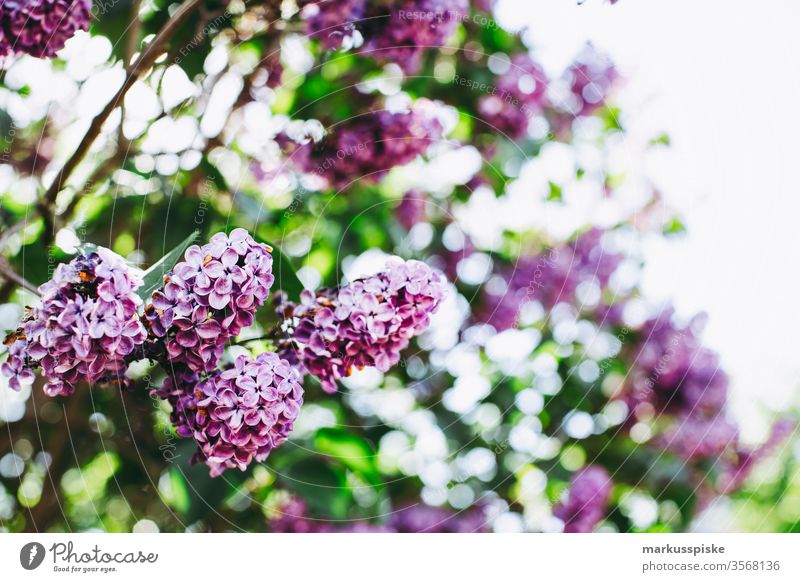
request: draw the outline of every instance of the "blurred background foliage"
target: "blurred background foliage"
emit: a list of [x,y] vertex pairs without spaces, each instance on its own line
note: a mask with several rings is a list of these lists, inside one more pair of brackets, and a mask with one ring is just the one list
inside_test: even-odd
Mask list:
[[[578,115],[555,105],[538,112],[523,138],[509,141],[480,117],[481,87],[495,85],[506,56],[529,52],[523,37],[497,27],[481,1],[442,48],[426,52],[419,72],[412,75],[352,50],[326,50],[321,41],[308,38],[292,2],[204,2],[169,41],[166,51],[134,86],[57,198],[52,214],[38,212],[40,197],[97,114],[120,86],[127,66],[176,11],[170,0],[98,0],[90,33],[77,35],[56,60],[16,57],[1,74],[0,117],[4,153],[0,170],[0,218],[3,261],[36,286],[87,242],[109,247],[137,266],[151,265],[198,228],[201,240],[239,225],[276,247],[276,287],[289,291],[338,285],[392,254],[423,260],[442,269],[453,283],[450,299],[400,365],[389,372],[357,371],[335,396],[325,395],[312,379],[306,382],[306,402],[292,438],[264,463],[211,480],[205,466],[189,466],[193,445],[173,434],[166,404],[147,395],[162,379],[142,363],[134,390],[86,389],[67,399],[48,399],[37,388],[17,394],[0,386],[0,523],[5,530],[271,531],[291,500],[302,500],[304,517],[335,528],[367,523],[379,528],[398,508],[421,503],[459,512],[478,506],[486,512],[485,528],[500,531],[558,531],[552,512],[576,471],[590,463],[607,468],[615,485],[601,531],[684,531],[690,529],[800,531],[800,478],[797,447],[783,441],[737,489],[723,493],[711,486],[720,466],[686,461],[657,443],[658,420],[632,422],[612,389],[630,374],[624,346],[638,342],[635,324],[562,303],[540,313],[523,309],[517,330],[498,330],[485,320],[487,288],[523,258],[568,243],[591,227],[603,227],[626,261],[606,292],[608,305],[645,305],[637,293],[638,247],[646,236],[681,236],[682,221],[664,206],[644,171],[647,157],[668,147],[668,135],[628,135],[625,112],[615,102],[625,83],[618,79],[600,107]],[[375,181],[358,178],[341,191],[295,171],[277,138],[291,122],[329,129],[361,113],[423,98],[437,101],[448,135],[422,158]],[[33,295],[8,279],[0,280],[0,324],[11,331]],[[275,324],[274,310],[263,308],[253,338]],[[423,201],[409,222],[401,212],[409,192]],[[591,344],[600,335],[617,347],[599,355]],[[552,74],[551,88],[568,87],[566,72]],[[229,352],[267,347],[253,340]]]

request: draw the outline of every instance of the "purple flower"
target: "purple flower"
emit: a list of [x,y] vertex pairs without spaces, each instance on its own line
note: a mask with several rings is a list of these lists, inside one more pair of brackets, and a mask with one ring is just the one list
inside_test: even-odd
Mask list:
[[362,52],[381,62],[392,62],[397,64],[407,73],[414,74],[420,69],[424,52],[430,49],[442,47],[453,34],[460,23],[469,17],[469,0],[403,0],[382,6],[377,4],[370,12],[362,28],[365,39],[365,44]]
[[604,230],[594,229],[585,233],[572,243],[544,251],[538,255],[521,258],[514,266],[500,273],[506,284],[505,289],[484,292],[484,301],[479,313],[479,319],[491,324],[498,330],[504,330],[515,326],[521,309],[531,301],[537,301],[549,310],[559,303],[577,303],[576,293],[581,283],[596,284],[602,290],[606,287],[623,258],[620,254],[607,250],[603,244]]
[[554,507],[553,514],[564,522],[564,531],[568,533],[589,533],[605,516],[612,488],[612,482],[606,470],[598,466],[590,465],[581,470],[572,477],[569,488],[566,492],[562,501]]
[[287,339],[278,347],[281,355],[321,381],[324,390],[331,393],[336,391],[336,381],[350,375],[353,368],[374,367],[385,372],[398,363],[401,351],[407,347],[411,339],[428,328],[430,315],[436,311],[446,292],[446,283],[443,275],[418,261],[404,261],[395,259],[388,262],[386,270],[376,275],[355,281],[341,288],[317,293],[304,292],[300,304],[285,302],[279,310],[285,321]]
[[38,58],[53,57],[78,30],[88,30],[91,19],[92,0],[3,0],[0,10],[0,56],[24,53]]
[[2,367],[2,373],[10,378],[9,386],[18,390],[21,384],[32,384],[34,377],[31,369],[40,367],[47,382],[43,390],[50,396],[71,394],[79,381],[125,383],[124,373],[135,349],[146,340],[146,331],[139,319],[138,309],[143,303],[136,293],[142,282],[138,271],[128,266],[122,258],[107,249],[99,248],[90,254],[80,256],[56,269],[53,279],[40,287],[41,297],[39,303],[29,311],[18,330],[13,334],[16,339],[9,347],[9,357]]
[[642,404],[646,404],[648,415],[653,409],[657,414],[674,413],[697,417],[714,418],[725,408],[728,391],[728,377],[720,368],[719,359],[716,353],[701,344],[700,334],[705,319],[701,316],[696,317],[686,326],[676,324],[673,309],[665,309],[656,317],[646,322],[638,332],[639,341],[629,350],[628,359],[633,363],[624,396],[634,416]]
[[795,434],[797,430],[797,425],[795,421],[787,419],[781,419],[774,424],[766,441],[761,445],[755,448],[737,447],[735,462],[726,462],[721,479],[720,488],[723,494],[727,494],[736,490],[752,472],[756,465],[771,454]]
[[410,190],[404,195],[400,203],[395,210],[395,216],[399,223],[407,230],[411,230],[416,224],[425,220],[426,215],[427,197],[423,192],[415,190]]
[[243,355],[236,359],[233,366],[203,378],[186,371],[169,378],[155,394],[168,400],[173,408],[172,419],[179,435],[194,438],[199,446],[194,461],[201,461],[209,466],[211,476],[217,476],[229,468],[245,470],[250,463],[264,461],[272,449],[278,447],[288,438],[303,402],[303,392],[300,373],[274,353],[266,352],[253,359]]
[[499,77],[492,93],[481,98],[478,103],[478,110],[491,132],[499,132],[514,140],[522,139],[526,134],[530,120],[536,114],[541,112],[544,106],[548,80],[542,68],[527,54],[517,54],[512,57],[508,71]]
[[389,522],[389,528],[399,533],[479,533],[488,531],[488,518],[484,507],[479,505],[456,513],[443,508],[432,507],[424,504],[417,504],[403,507],[392,513]]
[[253,323],[256,309],[266,302],[273,282],[271,250],[266,245],[255,242],[246,230],[238,228],[228,235],[217,232],[205,246],[191,245],[185,253],[184,260],[174,267],[163,288],[154,293],[145,313],[151,336],[148,345],[149,353],[164,354],[172,364],[186,365],[190,370],[211,372],[215,369],[227,342]]
[[367,2],[363,0],[338,0],[334,1],[326,0],[301,0],[297,3],[301,9],[301,15],[305,23],[307,33],[310,37],[319,39],[326,49],[335,49],[341,47],[348,38],[352,37],[365,15]]
[[430,145],[443,138],[443,126],[435,115],[433,103],[420,98],[410,110],[404,112],[376,111],[352,118],[335,127],[318,143],[299,144],[289,141],[285,149],[294,166],[303,172],[321,177],[330,186],[341,189],[359,179],[374,183],[395,167],[407,164],[426,152]]
[[657,442],[684,459],[691,460],[720,457],[723,453],[736,447],[739,437],[738,427],[721,413],[710,415],[696,412],[682,414],[674,421],[672,425],[664,434],[657,438]]
[[475,533],[488,531],[486,508],[480,505],[456,513],[447,509],[418,504],[403,506],[392,512],[386,525],[357,520],[338,523],[309,518],[307,505],[302,499],[292,496],[285,500],[274,512],[275,516],[269,522],[271,531],[278,533]]
[[609,58],[600,53],[591,45],[587,45],[566,73],[572,96],[568,108],[570,113],[576,116],[585,116],[590,115],[603,106],[619,77],[618,71]]

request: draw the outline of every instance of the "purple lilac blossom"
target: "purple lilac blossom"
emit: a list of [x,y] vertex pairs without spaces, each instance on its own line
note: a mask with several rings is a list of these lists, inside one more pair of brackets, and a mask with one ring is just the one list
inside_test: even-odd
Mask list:
[[512,267],[501,274],[506,284],[505,290],[485,292],[484,303],[479,314],[481,320],[492,325],[499,331],[516,326],[520,310],[530,301],[538,301],[548,310],[562,302],[573,303],[577,301],[576,292],[582,283],[598,285],[601,290],[605,289],[623,258],[620,254],[607,250],[603,245],[604,230],[594,229],[583,234],[574,242],[547,250],[535,256],[523,257]]
[[341,47],[347,39],[353,36],[365,16],[367,4],[366,0],[302,0],[297,4],[301,9],[301,16],[304,20],[307,34],[311,37],[318,39],[326,49],[336,49]]
[[571,113],[576,116],[585,116],[593,114],[596,110],[604,105],[619,76],[617,69],[608,57],[599,52],[588,44],[568,69],[566,74],[572,95],[569,107]]
[[694,460],[719,457],[736,446],[739,438],[738,427],[721,412],[716,414],[710,415],[699,412],[680,414],[664,433],[655,441],[685,460]]
[[395,62],[406,74],[414,74],[421,68],[423,54],[429,49],[442,47],[454,33],[459,24],[469,16],[469,0],[402,0],[388,4],[386,7],[375,6],[375,10],[370,11],[363,27],[365,42],[363,52],[380,62]]
[[780,419],[773,425],[769,436],[763,444],[754,448],[737,446],[735,462],[727,463],[721,477],[720,488],[723,494],[728,494],[739,488],[746,478],[750,476],[758,463],[773,453],[797,432],[797,423],[789,419]]
[[353,368],[375,367],[384,373],[400,361],[400,352],[409,345],[410,339],[428,328],[430,315],[437,310],[446,293],[446,281],[443,275],[419,261],[392,259],[387,263],[386,270],[378,274],[358,280],[336,290],[325,290],[314,294],[308,291],[303,293],[300,304],[286,302],[279,308],[287,330],[287,339],[278,347],[281,355],[321,381],[324,391],[331,393],[336,392],[336,381],[350,375]]
[[26,54],[38,58],[53,57],[78,30],[88,30],[91,19],[92,0],[3,0],[0,10],[0,57],[16,54]]
[[589,533],[605,516],[612,489],[612,482],[606,470],[598,466],[590,465],[576,473],[573,477],[562,501],[554,507],[553,514],[564,522],[564,532],[571,533]]
[[227,341],[235,337],[254,322],[255,312],[267,299],[273,282],[271,249],[267,245],[256,242],[244,229],[236,228],[228,235],[217,232],[205,246],[192,245],[185,252],[184,261],[178,263],[166,278],[164,287],[154,293],[145,313],[151,336],[148,347],[158,358],[160,350],[172,364],[183,365],[194,371],[214,371]]
[[170,378],[155,394],[168,400],[174,409],[172,419],[180,436],[195,439],[199,448],[192,461],[208,464],[212,478],[231,468],[245,470],[250,463],[264,461],[272,450],[287,440],[303,402],[303,392],[300,373],[287,362],[271,352],[265,352],[254,359],[244,355],[238,356],[232,366],[202,379],[186,371],[179,376]]
[[548,80],[543,70],[528,54],[517,54],[512,57],[508,71],[499,77],[492,93],[481,98],[478,103],[478,110],[484,122],[489,125],[492,132],[499,132],[514,140],[521,139],[526,135],[531,118],[543,110]]
[[476,533],[488,531],[488,518],[485,507],[479,505],[459,512],[420,504],[405,506],[393,511],[384,525],[358,520],[337,523],[323,520],[316,520],[309,517],[306,504],[302,499],[292,496],[278,507],[269,523],[271,531],[278,533]]
[[28,312],[21,326],[14,335],[16,341],[9,346],[9,358],[2,366],[2,373],[10,378],[9,386],[18,390],[21,384],[32,384],[34,377],[32,368],[40,367],[47,381],[43,390],[50,396],[73,394],[77,382],[111,382],[124,383],[127,364],[135,349],[146,340],[146,332],[136,311],[143,303],[135,292],[142,284],[140,273],[126,264],[122,258],[105,248],[98,248],[91,253],[77,257],[69,263],[59,265],[52,279],[39,288],[41,297],[37,305]]
[[405,194],[395,210],[395,216],[398,222],[407,230],[411,230],[416,224],[424,221],[426,217],[427,197],[423,192],[416,190],[411,190]]
[[320,141],[300,144],[284,139],[286,155],[290,157],[294,166],[303,172],[321,177],[330,187],[343,188],[359,178],[372,183],[378,180],[394,167],[407,164],[426,152],[431,144],[443,139],[443,126],[436,116],[433,103],[421,98],[406,112],[376,111],[352,118],[334,128]]
[[[686,326],[676,323],[673,309],[669,308],[643,324],[638,331],[639,340],[627,356],[631,366],[624,397],[632,413],[642,410],[649,415],[653,409],[656,414],[671,413],[696,416],[700,420],[703,414],[708,419],[714,418],[724,409],[728,392],[728,377],[720,367],[718,355],[703,345],[700,336],[705,320],[704,316],[697,316]],[[642,404],[646,405],[643,409],[639,408]]]

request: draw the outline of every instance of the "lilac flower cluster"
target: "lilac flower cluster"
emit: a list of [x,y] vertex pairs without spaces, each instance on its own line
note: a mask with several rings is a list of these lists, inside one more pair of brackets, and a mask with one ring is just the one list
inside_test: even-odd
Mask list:
[[590,465],[573,475],[568,489],[562,501],[554,507],[553,514],[564,522],[564,532],[571,533],[589,533],[605,516],[613,484],[606,470],[598,466]]
[[634,364],[629,375],[629,384],[626,395],[629,407],[635,413],[640,403],[646,403],[658,413],[691,413],[695,415],[704,414],[709,418],[713,418],[722,411],[727,400],[728,388],[728,376],[721,370],[718,355],[703,345],[700,336],[704,322],[704,316],[695,317],[688,325],[681,325],[676,321],[673,309],[669,308],[644,323],[638,331],[639,340],[628,357]]
[[350,119],[334,129],[318,143],[299,144],[287,141],[286,154],[290,156],[294,165],[304,172],[322,177],[330,185],[337,188],[343,188],[358,179],[375,182],[396,166],[405,165],[426,152],[430,145],[442,139],[444,128],[435,115],[433,102],[422,99],[416,102],[412,108],[405,112],[376,111]]
[[366,39],[364,51],[379,62],[393,62],[400,66],[406,73],[413,74],[420,69],[424,52],[428,49],[442,47],[453,34],[460,23],[469,16],[469,0],[403,0],[389,4],[385,7],[376,6],[365,26],[364,35]]
[[53,57],[78,30],[87,30],[91,19],[92,0],[3,0],[0,10],[0,56],[24,53],[38,58]]
[[787,419],[780,419],[772,427],[770,434],[764,443],[755,448],[738,446],[736,451],[735,458],[732,462],[726,462],[721,478],[720,489],[723,493],[729,493],[737,489],[752,472],[754,468],[759,462],[773,453],[796,433],[798,427],[795,421]]
[[407,73],[414,73],[419,70],[425,49],[442,47],[455,31],[457,27],[469,14],[469,0],[406,0],[390,3],[369,3],[364,0],[301,0],[299,4],[308,35],[319,40],[327,50],[339,48],[358,31],[364,38],[364,44],[360,51],[380,62],[395,62]]
[[445,509],[419,504],[405,506],[393,511],[385,524],[377,524],[361,520],[346,522],[343,526],[334,523],[310,518],[304,501],[296,497],[291,497],[277,508],[275,517],[269,523],[271,531],[278,533],[460,533],[483,533],[488,531],[488,519],[486,508],[479,505],[457,513]]
[[410,230],[418,223],[423,222],[426,216],[427,199],[425,193],[417,190],[411,190],[406,192],[401,201],[395,209],[395,216],[397,220],[406,230]]
[[695,317],[688,325],[681,325],[675,320],[674,311],[670,308],[649,320],[638,330],[639,341],[626,354],[632,365],[622,397],[628,405],[632,420],[651,417],[655,414],[659,419],[668,421],[668,426],[656,439],[657,443],[685,459],[695,460],[720,456],[736,447],[739,439],[738,427],[727,418],[725,411],[728,393],[728,376],[721,370],[717,354],[703,345],[700,338],[704,320],[702,316]]
[[310,37],[319,39],[326,49],[335,49],[341,47],[348,38],[352,37],[366,15],[367,0],[301,0],[298,4],[301,9],[301,15],[305,23],[306,31]]
[[180,436],[194,438],[199,446],[195,459],[209,465],[211,477],[217,476],[229,468],[245,470],[252,461],[260,462],[266,459],[270,452],[288,438],[303,402],[303,392],[300,373],[287,362],[271,352],[265,352],[254,359],[243,355],[239,356],[232,367],[211,374],[202,378],[186,373],[167,382],[155,394],[168,400],[173,405],[173,421]]
[[619,78],[618,71],[608,57],[599,52],[589,44],[581,53],[567,71],[567,80],[570,86],[572,102],[569,106],[570,113],[576,116],[585,116],[593,114],[596,110],[604,105],[612,88]]
[[528,54],[517,54],[512,57],[508,71],[500,76],[491,94],[481,98],[478,103],[478,110],[484,122],[489,125],[492,132],[499,132],[514,140],[522,139],[526,135],[530,119],[542,110],[545,105],[548,80],[542,68]]
[[446,292],[446,281],[441,274],[420,261],[392,259],[387,263],[386,271],[354,282],[339,289],[322,291],[315,294],[305,291],[299,305],[287,301],[279,308],[287,329],[287,339],[279,346],[281,355],[321,381],[323,389],[330,393],[336,392],[336,381],[350,375],[353,368],[374,367],[386,372],[400,360],[400,352],[408,346],[410,339],[428,328],[430,315],[436,311]]
[[194,371],[214,371],[225,347],[225,343],[254,322],[255,312],[267,299],[273,282],[271,249],[265,244],[258,243],[243,229],[237,228],[228,235],[217,232],[205,246],[191,245],[185,252],[184,261],[178,263],[167,277],[164,287],[154,293],[145,313],[151,335],[149,349],[157,351],[162,347],[167,359],[174,364],[181,364]]
[[646,421],[654,417],[662,428],[653,440],[654,444],[692,462],[713,459],[722,469],[718,490],[728,493],[740,485],[756,463],[765,457],[794,430],[795,424],[784,420],[777,421],[767,442],[755,449],[741,445],[739,427],[727,415],[728,377],[721,368],[718,355],[702,344],[700,337],[705,320],[704,316],[696,316],[686,326],[677,322],[673,308],[666,308],[657,316],[645,322],[637,331],[638,341],[623,352],[623,358],[631,363],[625,387],[619,396],[625,401],[630,412],[629,422]]
[[40,287],[41,298],[37,305],[28,312],[20,327],[12,336],[8,359],[2,366],[2,373],[10,378],[9,386],[18,390],[21,384],[30,384],[34,381],[33,369],[40,366],[47,381],[43,390],[50,396],[73,394],[77,382],[111,382],[124,383],[127,361],[147,337],[136,309],[143,303],[135,292],[141,285],[140,274],[126,264],[122,258],[107,249],[98,248],[92,252],[78,257],[69,263],[59,265],[50,281]]
[[479,315],[482,321],[492,324],[499,331],[516,326],[520,311],[524,305],[532,301],[538,301],[548,310],[560,302],[575,303],[577,290],[582,283],[596,283],[601,290],[606,288],[610,279],[622,260],[622,255],[605,249],[603,239],[605,232],[595,228],[578,237],[574,242],[547,250],[535,256],[524,257],[501,275],[505,280],[505,290],[485,291],[483,305]]

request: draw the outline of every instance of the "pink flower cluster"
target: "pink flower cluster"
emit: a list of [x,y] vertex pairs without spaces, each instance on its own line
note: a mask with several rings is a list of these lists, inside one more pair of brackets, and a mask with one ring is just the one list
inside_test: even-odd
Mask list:
[[301,9],[301,15],[305,23],[306,31],[310,37],[318,39],[326,49],[335,49],[341,47],[347,38],[352,37],[364,18],[367,4],[366,0],[339,0],[335,1],[325,0],[299,0],[298,5]]
[[287,439],[303,403],[303,392],[300,373],[287,362],[274,353],[268,352],[253,358],[241,355],[230,368],[215,372],[201,379],[198,375],[184,372],[170,378],[155,394],[168,400],[173,408],[173,421],[180,436],[196,439],[198,450],[194,460],[204,462],[209,466],[211,476],[218,476],[230,467],[245,470],[250,463],[264,461],[271,451]]
[[401,507],[391,513],[386,523],[380,524],[360,520],[350,521],[339,524],[309,517],[306,503],[298,497],[290,497],[276,510],[276,515],[269,523],[271,531],[278,533],[484,533],[489,531],[488,524],[489,520],[486,506],[479,504],[458,512],[422,504],[414,504]]
[[0,10],[0,56],[24,53],[38,58],[53,57],[78,30],[87,30],[91,19],[92,0],[3,0]]
[[280,353],[289,361],[297,364],[321,381],[323,389],[330,393],[336,392],[336,381],[350,375],[353,368],[374,367],[386,372],[400,360],[400,352],[408,346],[410,339],[428,328],[430,315],[435,312],[446,294],[446,282],[443,276],[420,261],[392,259],[387,263],[386,271],[354,282],[341,288],[317,293],[304,292],[299,305],[287,301],[279,310],[285,321],[288,339],[281,344]]
[[460,23],[469,16],[469,0],[402,0],[383,7],[377,6],[366,23],[364,35],[366,39],[364,52],[380,62],[393,62],[400,66],[405,73],[414,74],[420,69],[425,51],[434,48],[442,47],[453,34]]
[[352,118],[331,130],[320,142],[300,144],[286,140],[285,152],[297,168],[303,172],[321,177],[331,186],[343,189],[355,180],[362,179],[371,182],[377,181],[394,167],[407,164],[426,152],[430,145],[442,139],[443,127],[433,111],[434,103],[421,98],[408,111],[394,112],[384,110],[376,111]]
[[585,116],[590,115],[605,104],[607,98],[614,85],[619,80],[619,74],[616,68],[609,58],[588,44],[567,71],[567,79],[570,85],[572,101],[569,105],[570,113],[576,116]]
[[611,480],[605,469],[595,465],[589,465],[573,475],[569,488],[565,493],[563,500],[554,507],[553,514],[564,522],[564,532],[571,533],[589,533],[605,516],[613,485]]
[[478,111],[493,132],[499,132],[514,140],[522,139],[527,133],[529,122],[534,115],[541,112],[545,104],[548,79],[542,68],[528,54],[516,54],[511,59],[508,71],[499,77],[490,94],[481,98],[478,103]]
[[458,25],[469,16],[469,0],[405,0],[389,3],[367,2],[363,0],[301,0],[299,4],[308,35],[319,39],[326,49],[338,49],[357,31],[365,38],[360,52],[381,62],[395,62],[407,73],[414,73],[419,70],[425,49],[441,47],[452,36]]
[[193,245],[187,249],[183,261],[178,263],[167,278],[164,287],[153,294],[152,301],[145,313],[152,337],[149,347],[157,349],[162,345],[169,361],[175,364],[185,364],[191,371],[214,371],[227,342],[253,323],[256,309],[265,303],[274,280],[270,250],[267,245],[256,242],[244,229],[237,228],[228,235],[217,232],[205,246]]
[[581,284],[596,284],[601,291],[605,289],[623,258],[621,254],[608,249],[604,243],[605,231],[598,229],[593,229],[581,235],[573,242],[547,250],[537,255],[523,257],[514,265],[501,274],[505,280],[505,289],[493,289],[485,293],[480,315],[482,320],[493,325],[498,330],[504,330],[515,326],[521,309],[530,301],[537,301],[549,310],[560,302],[573,303],[577,302],[576,294]]
[[122,258],[103,247],[57,267],[52,280],[40,287],[41,300],[26,316],[21,326],[13,336],[16,340],[9,346],[9,357],[2,367],[2,373],[10,378],[9,386],[18,390],[21,384],[30,384],[34,381],[33,369],[40,366],[47,381],[43,390],[50,396],[73,394],[77,382],[111,382],[124,383],[127,360],[146,339],[146,332],[137,312],[142,303],[135,291],[142,285],[139,273],[127,265]]

